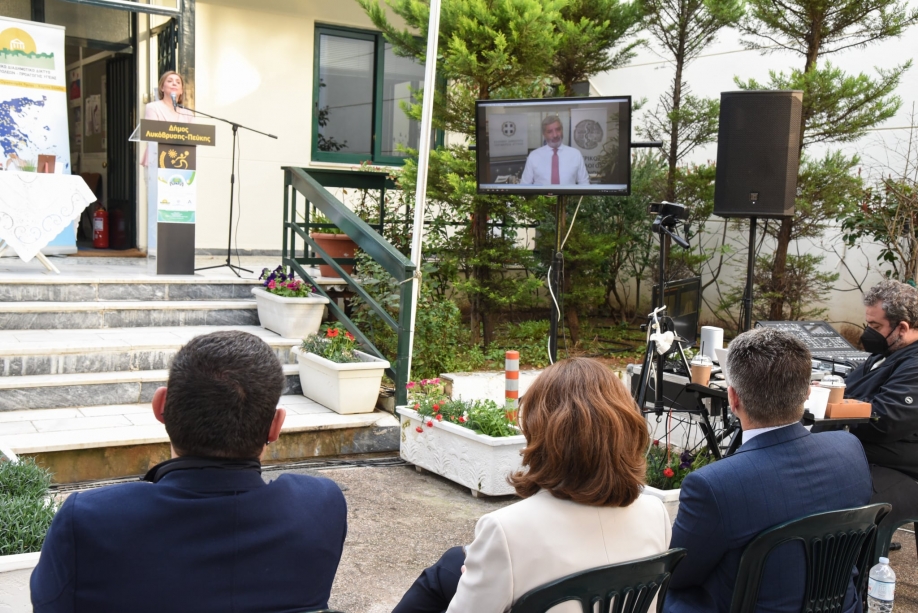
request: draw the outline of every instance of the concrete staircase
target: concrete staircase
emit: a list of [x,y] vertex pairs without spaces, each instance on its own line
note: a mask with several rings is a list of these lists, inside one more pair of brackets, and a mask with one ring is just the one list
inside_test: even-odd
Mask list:
[[160,277],[144,274],[123,274],[105,277],[67,276],[63,266],[61,276],[29,275],[17,278],[0,272],[0,447],[34,458],[54,471],[56,482],[74,482],[139,474],[170,456],[165,428],[154,420],[150,403],[154,391],[166,383],[171,358],[190,338],[217,330],[238,329],[258,335],[274,349],[284,367],[287,383],[280,405],[289,412],[280,441],[270,447],[268,461],[286,461],[321,456],[396,451],[398,447],[398,422],[385,412],[351,416],[338,415],[302,396],[295,358],[289,351],[300,339],[285,339],[258,326],[257,309],[250,290],[258,281],[223,277]]

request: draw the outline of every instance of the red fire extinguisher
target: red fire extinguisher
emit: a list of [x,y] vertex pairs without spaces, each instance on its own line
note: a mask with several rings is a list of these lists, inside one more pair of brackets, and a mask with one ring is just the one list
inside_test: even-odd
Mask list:
[[93,213],[93,247],[99,249],[107,249],[109,245],[108,213],[105,209],[100,207]]

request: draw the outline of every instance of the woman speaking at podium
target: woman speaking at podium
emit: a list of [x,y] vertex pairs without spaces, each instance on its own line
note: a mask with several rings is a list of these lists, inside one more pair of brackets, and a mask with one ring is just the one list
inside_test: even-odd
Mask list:
[[[183,103],[184,83],[182,76],[174,71],[167,71],[160,77],[157,90],[158,99],[146,104],[144,119],[177,123],[191,123],[195,120],[193,112],[179,107]],[[158,143],[149,142],[141,160],[141,165],[146,168],[147,187],[148,229],[147,251],[149,256],[155,256],[157,245],[157,227],[158,211],[156,193],[157,169]]]

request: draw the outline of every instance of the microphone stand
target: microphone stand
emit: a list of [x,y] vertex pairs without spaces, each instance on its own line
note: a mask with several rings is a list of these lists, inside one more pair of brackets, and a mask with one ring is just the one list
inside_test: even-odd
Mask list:
[[233,219],[234,190],[235,180],[235,158],[237,134],[237,130],[241,128],[275,139],[279,138],[278,137],[237,123],[220,117],[215,116],[193,109],[188,108],[180,104],[176,104],[177,107],[216,120],[229,124],[232,128],[233,135],[231,176],[230,181],[231,186],[230,193],[228,245],[227,247],[226,262],[223,264],[199,268],[196,268],[195,271],[227,267],[236,274],[237,277],[241,277],[238,271],[243,271],[251,273],[254,271],[231,264],[231,254]]

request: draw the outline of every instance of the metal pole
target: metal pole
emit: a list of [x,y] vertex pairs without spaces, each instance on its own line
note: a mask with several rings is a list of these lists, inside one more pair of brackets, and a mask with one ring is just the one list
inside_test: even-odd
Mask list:
[[557,361],[558,337],[559,328],[561,324],[559,311],[561,299],[559,289],[560,268],[562,264],[561,248],[564,205],[562,196],[557,196],[555,216],[556,222],[556,231],[555,242],[548,281],[550,292],[549,360],[552,365]]
[[428,30],[425,71],[425,82],[421,123],[413,232],[411,259],[416,268],[415,276],[412,280],[412,295],[408,345],[407,376],[405,381],[410,381],[411,365],[417,308],[420,291],[420,280],[424,214],[426,206],[426,191],[432,135],[432,125],[433,105],[435,93],[436,64],[439,33],[440,9],[440,0],[431,0]]
[[[656,375],[654,409],[656,416],[662,416],[664,409],[664,396],[663,392],[664,376],[665,356],[656,350],[655,361],[656,359]],[[655,308],[661,308],[665,303],[665,277],[666,247],[662,225],[659,234],[660,243],[659,256],[659,284],[658,299]],[[661,317],[661,328],[656,332],[663,333]],[[656,349],[656,342],[653,347]]]
[[750,330],[751,328],[753,302],[754,284],[755,246],[757,222],[757,217],[750,217],[749,245],[746,286],[743,299],[744,309],[743,332]]

